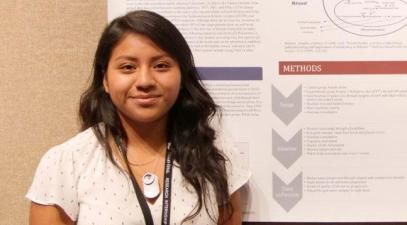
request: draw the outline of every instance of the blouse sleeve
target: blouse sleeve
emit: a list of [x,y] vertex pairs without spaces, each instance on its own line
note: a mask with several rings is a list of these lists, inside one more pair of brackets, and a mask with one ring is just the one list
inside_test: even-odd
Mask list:
[[74,168],[75,162],[72,151],[67,151],[57,146],[49,150],[42,158],[37,169],[31,186],[26,196],[27,198],[36,203],[44,205],[57,205],[62,208],[65,212],[73,221],[77,221],[78,212],[79,210],[77,194],[77,181],[75,167]]
[[248,182],[251,175],[251,173],[247,165],[248,165],[243,157],[237,150],[233,144],[229,142],[223,142],[222,145],[223,153],[225,154],[227,162],[226,163],[226,167],[228,179],[228,183],[229,193],[232,194],[241,187]]

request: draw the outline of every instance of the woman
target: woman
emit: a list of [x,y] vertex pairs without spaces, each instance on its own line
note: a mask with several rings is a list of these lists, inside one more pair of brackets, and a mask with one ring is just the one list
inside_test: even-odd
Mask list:
[[239,188],[249,179],[249,172],[240,167],[234,159],[236,155],[216,139],[216,133],[209,123],[216,112],[217,107],[205,89],[201,86],[190,49],[182,35],[171,22],[159,15],[148,11],[134,11],[112,21],[105,29],[100,39],[95,56],[92,84],[82,96],[80,106],[80,115],[83,131],[68,141],[51,149],[42,159],[27,197],[31,200],[30,225],[59,224],[95,225],[113,224],[241,224],[241,216]]

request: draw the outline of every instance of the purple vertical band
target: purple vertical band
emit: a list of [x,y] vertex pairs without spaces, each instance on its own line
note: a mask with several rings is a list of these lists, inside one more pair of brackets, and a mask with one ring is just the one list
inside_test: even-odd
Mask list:
[[262,75],[262,67],[197,67],[200,77],[203,80],[234,80],[238,81],[243,80],[262,80],[263,76]]

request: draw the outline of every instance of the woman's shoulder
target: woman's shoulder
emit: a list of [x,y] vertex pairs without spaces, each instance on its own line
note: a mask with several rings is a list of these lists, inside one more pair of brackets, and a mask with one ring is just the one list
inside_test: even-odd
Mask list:
[[33,181],[26,197],[34,202],[45,205],[59,205],[67,214],[73,220],[77,220],[78,211],[78,187],[79,179],[82,173],[92,161],[95,155],[103,156],[101,147],[93,130],[90,128],[79,133],[61,144],[54,146],[45,153],[41,159],[35,173]]
[[92,155],[103,152],[102,149],[102,147],[92,127],[87,129],[82,131],[64,142],[53,147],[48,150],[43,157],[43,159],[50,158],[54,159],[59,158],[62,160],[69,158],[69,161],[78,159],[78,160],[87,158],[84,155]]
[[54,147],[60,148],[73,147],[71,146],[82,147],[89,147],[93,146],[98,143],[98,140],[94,130],[92,127],[91,127],[78,133],[74,136],[68,139],[64,142]]

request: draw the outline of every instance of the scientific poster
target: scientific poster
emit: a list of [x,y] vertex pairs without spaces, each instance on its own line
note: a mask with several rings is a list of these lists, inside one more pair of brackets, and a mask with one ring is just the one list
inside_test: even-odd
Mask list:
[[108,0],[108,20],[135,9],[146,9],[155,11],[169,18],[184,34],[193,51],[205,85],[223,110],[224,127],[232,138],[237,148],[252,172],[252,178],[244,190],[244,221],[337,222],[407,221],[407,23],[407,0],[306,0],[302,1],[266,0]]

